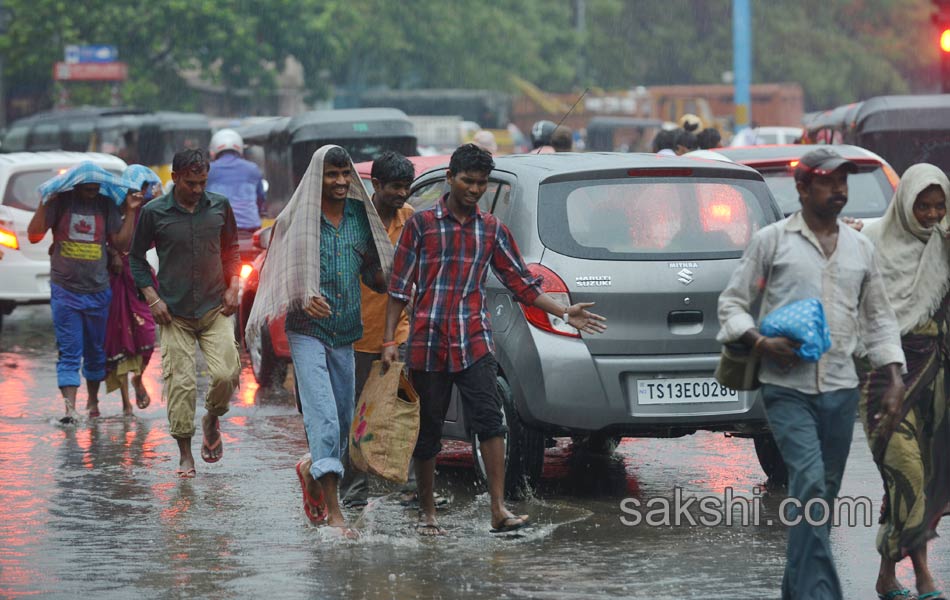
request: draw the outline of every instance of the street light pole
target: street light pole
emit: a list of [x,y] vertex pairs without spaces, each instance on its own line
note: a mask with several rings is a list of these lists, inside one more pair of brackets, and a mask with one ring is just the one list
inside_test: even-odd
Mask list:
[[733,0],[733,58],[734,82],[735,123],[734,132],[737,133],[750,125],[750,114],[751,56],[752,35],[751,30],[751,12],[749,0]]
[[[0,53],[0,128],[4,128],[6,125],[6,99],[4,91],[4,76],[3,53]],[[7,14],[2,1],[0,0],[0,35],[5,35],[7,32]]]

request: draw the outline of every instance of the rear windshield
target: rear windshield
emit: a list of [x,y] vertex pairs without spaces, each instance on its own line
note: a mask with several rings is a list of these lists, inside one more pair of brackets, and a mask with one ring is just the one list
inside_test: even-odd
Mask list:
[[[848,176],[848,202],[842,212],[842,216],[861,218],[874,218],[882,216],[893,194],[893,190],[881,167],[863,171]],[[777,172],[762,172],[765,180],[783,213],[788,215],[801,209],[798,194],[793,176],[787,171]]]
[[313,154],[321,147],[327,144],[332,144],[340,146],[346,150],[354,163],[370,161],[375,160],[379,155],[388,150],[396,151],[405,156],[413,156],[418,155],[415,138],[397,137],[383,137],[379,138],[331,139],[314,140],[295,143],[293,147],[293,167],[295,176],[301,178],[308,167]]
[[884,157],[900,175],[913,164],[924,162],[939,166],[945,173],[950,171],[950,133],[945,129],[933,131],[906,131],[880,132],[862,135],[857,143],[862,146]]
[[545,246],[557,252],[579,258],[625,260],[654,260],[667,257],[690,258],[726,258],[739,256],[755,232],[776,218],[765,185],[755,181],[705,178],[627,179],[589,180],[544,184],[539,191],[539,231]]
[[[48,169],[20,172],[13,175],[9,179],[5,190],[2,205],[34,212],[40,203],[40,196],[37,189],[41,184],[64,171],[67,167]],[[121,171],[108,170],[116,175],[121,175]]]

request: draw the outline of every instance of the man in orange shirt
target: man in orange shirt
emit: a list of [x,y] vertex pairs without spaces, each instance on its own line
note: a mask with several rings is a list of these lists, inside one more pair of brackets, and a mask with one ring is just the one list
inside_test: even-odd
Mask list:
[[[398,241],[405,223],[414,212],[413,208],[406,203],[414,176],[414,166],[407,158],[396,152],[389,151],[380,155],[373,163],[371,174],[374,191],[372,200],[394,246]],[[358,402],[373,362],[381,358],[383,337],[388,299],[387,294],[378,294],[361,283],[361,310],[364,332],[362,339],[354,343],[355,357],[355,397]],[[368,503],[368,479],[366,474],[348,466],[341,487],[342,504],[349,508],[364,506]],[[409,330],[408,317],[403,314],[397,327],[394,339],[399,344],[400,356],[404,358],[405,346]],[[410,468],[410,488],[404,495],[406,499],[414,497],[414,479]]]

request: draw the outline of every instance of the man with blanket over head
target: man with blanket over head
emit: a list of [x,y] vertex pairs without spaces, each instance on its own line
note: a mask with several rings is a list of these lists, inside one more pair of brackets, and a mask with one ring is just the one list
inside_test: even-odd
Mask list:
[[[60,420],[65,424],[74,423],[78,415],[75,409],[81,364],[88,394],[87,406],[91,412],[98,409],[98,394],[100,383],[106,376],[105,337],[111,294],[106,247],[107,242],[121,252],[127,249],[133,233],[134,215],[143,200],[140,192],[128,193],[129,184],[121,178],[89,162],[84,162],[41,185],[39,189],[42,200],[28,226],[28,236],[31,243],[39,243],[49,229],[53,230],[53,244],[51,250],[51,307],[59,355],[57,363],[57,382],[65,401],[65,416]],[[126,218],[123,222],[118,206],[124,203]]]
[[393,249],[386,230],[356,173],[349,155],[340,147],[329,145],[318,149],[293,196],[277,218],[246,332],[250,344],[268,322],[286,314],[285,326],[294,364],[299,400],[311,454],[298,462],[296,469],[302,488],[305,512],[311,521],[345,529],[345,521],[339,506],[338,484],[344,473],[342,459],[355,407],[355,362],[353,344],[362,337],[360,280],[376,292],[383,292],[391,269]]

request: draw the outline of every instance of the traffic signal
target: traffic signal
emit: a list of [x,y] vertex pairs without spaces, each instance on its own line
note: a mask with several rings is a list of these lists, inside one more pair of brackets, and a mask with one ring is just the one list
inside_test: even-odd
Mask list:
[[950,93],[950,0],[930,0],[935,10],[932,15],[931,19],[936,28],[938,36],[937,40],[939,45],[940,53],[941,75],[941,89],[943,93]]

